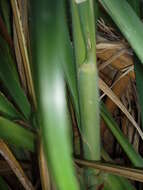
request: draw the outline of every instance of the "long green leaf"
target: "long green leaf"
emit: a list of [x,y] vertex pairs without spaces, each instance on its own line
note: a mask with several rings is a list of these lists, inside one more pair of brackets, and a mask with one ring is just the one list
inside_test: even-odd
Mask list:
[[134,166],[137,167],[143,167],[143,160],[141,156],[135,152],[135,151],[132,146],[127,139],[123,134],[114,120],[102,102],[100,107],[101,111],[101,115],[107,125],[113,134],[116,138],[118,142],[121,146]]
[[12,122],[7,119],[0,117],[0,138],[1,138],[6,141],[10,144],[12,144],[18,147],[24,148],[30,151],[34,152],[35,148],[35,144],[36,136],[31,132],[15,123]]
[[30,105],[26,96],[24,93],[24,92],[20,85],[18,80],[17,79],[15,72],[12,68],[9,61],[9,57],[6,53],[1,47],[0,50],[0,55],[1,59],[0,64],[0,78],[4,85],[15,102],[19,108],[20,110],[26,118],[27,119],[29,119],[31,112],[31,110]]
[[11,103],[12,102],[8,102],[10,101],[4,96],[5,95],[0,92],[0,113],[4,115],[5,116],[10,117],[8,118],[15,119],[22,118],[22,116],[20,114]]
[[65,20],[64,7],[64,1],[55,0],[51,2],[50,0],[46,0],[38,1],[33,1],[31,5],[33,9],[33,17],[32,23],[34,24],[33,33],[33,39],[34,63],[36,76],[38,76],[36,81],[38,101],[40,109],[39,113],[40,117],[42,134],[44,149],[46,158],[51,171],[55,179],[58,188],[62,190],[74,190],[78,189],[78,185],[76,180],[72,161],[70,140],[69,133],[69,124],[66,105],[65,89],[63,75],[62,70],[61,72],[62,63],[65,59],[65,49],[66,47],[64,42],[65,40],[64,25],[66,24]]
[[113,0],[99,0],[99,1],[110,15],[121,31],[129,42],[132,47],[136,53],[140,60],[143,65],[143,55],[142,51],[143,37],[142,39],[143,33],[143,24],[132,8],[127,2],[126,0],[119,0],[121,1]]

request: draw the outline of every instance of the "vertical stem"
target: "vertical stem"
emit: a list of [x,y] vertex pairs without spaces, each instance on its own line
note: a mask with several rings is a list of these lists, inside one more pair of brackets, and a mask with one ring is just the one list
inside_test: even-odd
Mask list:
[[[72,14],[73,33],[74,39],[75,52],[77,65],[78,85],[79,94],[80,112],[81,121],[82,135],[83,144],[84,158],[90,160],[100,160],[100,134],[99,115],[98,80],[97,74],[96,59],[96,48],[95,31],[95,27],[94,4],[92,0],[88,0],[82,1],[72,0],[71,6]],[[86,183],[88,187],[94,186],[95,180],[95,172],[91,169],[85,169],[85,177]]]

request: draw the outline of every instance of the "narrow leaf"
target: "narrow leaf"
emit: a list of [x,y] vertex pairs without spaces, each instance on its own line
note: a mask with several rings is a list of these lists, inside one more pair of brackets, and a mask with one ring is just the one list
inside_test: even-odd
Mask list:
[[101,115],[108,127],[111,131],[125,152],[132,163],[135,167],[143,167],[143,160],[141,156],[135,152],[135,151],[132,146],[127,139],[123,134],[114,120],[102,102],[100,107],[101,111]]
[[143,40],[142,36],[143,32],[143,24],[132,8],[127,2],[128,1],[122,0],[118,1],[114,0],[99,0],[100,4],[101,3],[108,13],[112,18],[119,28],[123,34],[129,42],[132,47],[136,53],[140,60],[143,65],[143,57],[142,48]]
[[12,102],[8,102],[10,101],[4,96],[5,95],[0,92],[0,113],[4,115],[5,116],[7,116],[12,119],[17,119],[22,117],[20,114],[11,103]]
[[1,59],[0,64],[0,78],[2,81],[4,85],[15,102],[16,103],[20,110],[26,118],[27,119],[29,119],[31,112],[30,104],[29,103],[27,98],[17,79],[14,72],[12,72],[11,67],[9,64],[9,61],[7,57],[7,53],[6,55],[5,52],[4,52],[0,50],[0,55]]
[[13,144],[17,147],[25,148],[33,152],[34,152],[34,147],[35,147],[34,143],[35,139],[35,135],[31,132],[15,123],[12,122],[7,119],[0,117],[0,138],[2,138],[2,139],[7,141],[8,143]]

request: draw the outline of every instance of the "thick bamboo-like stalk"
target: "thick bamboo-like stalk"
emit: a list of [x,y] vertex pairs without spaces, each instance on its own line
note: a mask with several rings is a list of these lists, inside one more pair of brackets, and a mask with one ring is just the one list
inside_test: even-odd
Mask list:
[[[72,1],[71,5],[72,11],[72,19],[74,39],[75,52],[78,76],[78,87],[79,95],[80,111],[81,125],[81,129],[83,144],[84,158],[91,160],[100,160],[100,137],[99,114],[99,108],[98,85],[98,81],[96,63],[96,56],[95,52],[96,50],[95,45],[96,47],[95,36],[95,27],[94,4],[92,0],[88,0],[86,1],[82,1],[80,2],[76,1]],[[95,179],[93,174],[95,174],[90,168],[85,171],[85,178],[87,186],[92,186],[92,184],[94,188]]]
[[84,64],[80,67],[78,77],[80,104],[81,118],[82,132],[83,138],[84,156],[86,159],[93,160],[100,160],[100,137],[99,118],[99,110],[98,99],[98,95],[96,87],[97,79],[96,69],[94,64]]

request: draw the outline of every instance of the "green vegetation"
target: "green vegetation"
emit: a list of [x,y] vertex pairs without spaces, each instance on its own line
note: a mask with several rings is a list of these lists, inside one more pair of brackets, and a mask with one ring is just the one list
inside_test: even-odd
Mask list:
[[[103,118],[107,129],[112,133],[114,139],[125,154],[121,159],[124,163],[128,162],[129,168],[138,167],[138,172],[142,172],[143,163],[142,152],[136,151],[120,125],[116,121],[106,106],[106,99],[100,100],[100,86],[98,80],[100,76],[100,62],[96,45],[99,39],[102,39],[104,35],[100,36],[98,20],[106,16],[107,27],[115,28],[116,31],[126,42],[134,52],[131,59],[135,62],[135,70],[138,99],[140,105],[142,121],[143,123],[143,90],[142,86],[143,74],[142,63],[143,65],[143,55],[142,50],[143,42],[143,25],[140,11],[141,1],[125,0],[72,0],[68,1],[62,0],[19,0],[1,0],[0,5],[0,138],[2,142],[0,145],[0,152],[9,165],[19,179],[25,189],[29,190],[34,188],[35,184],[39,184],[38,189],[63,190],[96,189],[110,190],[114,189],[123,190],[127,189],[132,190],[138,189],[138,186],[130,181],[133,177],[125,178],[127,175],[121,177],[119,173],[115,175],[114,169],[116,162],[104,146],[100,122]],[[114,165],[110,168],[110,172],[105,173],[102,167],[97,169],[85,166],[75,162],[75,158],[86,160],[93,162],[98,162],[101,167],[103,162],[109,162]],[[0,189],[9,189],[12,184],[8,178],[3,177],[0,165]],[[23,166],[22,170],[19,164],[23,164],[23,159],[28,165],[29,174]],[[134,173],[134,181],[138,179]],[[3,143],[8,144],[8,149]],[[20,163],[15,161],[15,157]],[[38,168],[35,172],[34,167]],[[123,170],[127,171],[126,166]],[[107,46],[107,39],[105,42]]]

